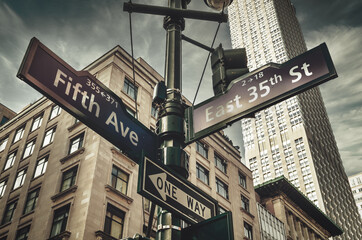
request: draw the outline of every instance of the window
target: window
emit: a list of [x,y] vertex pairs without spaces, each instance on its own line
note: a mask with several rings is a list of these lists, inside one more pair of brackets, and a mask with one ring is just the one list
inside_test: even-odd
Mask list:
[[30,154],[31,156],[34,150],[35,145],[35,141],[37,140],[33,140],[33,141],[28,142],[25,147],[25,149],[23,153],[23,157],[22,158],[24,159],[30,156]]
[[246,176],[239,172],[239,183],[242,187],[246,189],[247,187]]
[[206,184],[209,185],[209,171],[205,168],[199,164],[197,162],[196,164],[196,170],[197,178],[199,179]]
[[3,197],[6,189],[7,184],[7,180],[7,179],[0,182],[0,198]]
[[54,105],[52,108],[50,115],[50,118],[49,119],[51,120],[58,116],[61,112],[61,108],[57,105]]
[[244,235],[248,240],[252,240],[253,238],[252,226],[245,222],[244,223]]
[[227,210],[219,206],[219,214],[223,214],[223,213],[227,212]]
[[13,215],[15,211],[17,205],[17,201],[13,201],[15,202],[8,203],[6,206],[6,207],[3,218],[2,223],[3,224],[5,224],[12,221]]
[[123,234],[123,227],[125,214],[124,212],[109,204],[108,203],[106,217],[105,221],[104,232],[117,239],[121,239]]
[[122,91],[132,98],[132,99],[136,100],[137,96],[137,92],[138,88],[129,80],[126,78],[125,77],[124,85]]
[[228,186],[220,180],[217,177],[216,180],[216,187],[217,193],[224,197],[224,198],[228,199]]
[[3,116],[1,122],[0,121],[0,126],[4,124],[8,121],[9,121],[9,118],[5,116]]
[[242,207],[245,211],[250,212],[249,201],[250,200],[242,195],[241,197],[241,201]]
[[22,186],[24,183],[26,176],[27,170],[26,168],[18,172],[16,177],[13,189],[16,189]]
[[0,140],[0,152],[4,150],[6,146],[8,141],[8,137],[5,138]]
[[10,153],[7,157],[4,168],[3,170],[5,171],[6,170],[13,166],[16,158],[17,151],[13,151],[15,152]]
[[34,131],[40,127],[42,123],[43,115],[40,115],[34,119],[33,122],[31,129],[31,133],[32,132]]
[[196,144],[196,148],[197,152],[203,156],[203,157],[207,159],[208,157],[208,149],[205,145],[200,142],[197,141]]
[[151,210],[152,203],[149,199],[143,198],[143,209],[148,212],[152,211]]
[[16,240],[27,240],[28,238],[28,234],[30,230],[30,225],[27,226],[17,231]]
[[45,173],[47,166],[48,160],[48,156],[46,156],[37,161],[36,167],[35,170],[33,179],[34,178],[35,178]]
[[55,236],[65,231],[68,218],[70,205],[66,205],[66,206],[60,208],[54,211],[54,214],[52,226],[50,236],[51,237]]
[[48,145],[53,142],[54,138],[54,136],[56,128],[54,128],[56,127],[52,128],[46,131],[45,135],[43,140],[42,147],[44,147]]
[[128,178],[128,174],[127,174],[118,168],[114,166],[113,166],[112,170],[112,174],[111,179],[112,187],[116,188],[119,191],[124,194],[127,194]]
[[69,153],[70,154],[76,151],[82,147],[83,145],[84,133],[81,133],[81,134],[75,137],[70,140]]
[[39,195],[40,188],[37,189],[29,193],[28,194],[25,205],[23,214],[26,214],[34,210],[38,199]]
[[63,173],[61,186],[60,191],[61,192],[68,189],[74,185],[75,183],[77,171],[78,167],[77,166]]
[[158,110],[154,104],[152,104],[151,112],[151,116],[155,118],[159,117],[158,116]]
[[135,111],[134,111],[128,107],[126,107],[126,110],[131,116],[136,117],[136,115]]
[[215,155],[215,164],[217,168],[226,174],[227,165],[225,161],[216,154]]
[[20,140],[20,138],[21,140],[24,134],[24,130],[25,128],[24,126],[18,129],[17,130],[14,137],[13,143],[14,143]]

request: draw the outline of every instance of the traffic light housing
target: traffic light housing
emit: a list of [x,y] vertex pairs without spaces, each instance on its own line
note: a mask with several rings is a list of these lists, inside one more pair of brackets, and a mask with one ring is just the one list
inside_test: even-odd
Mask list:
[[213,75],[212,75],[214,95],[218,95],[225,92],[232,80],[249,72],[249,70],[247,67],[247,60],[245,48],[226,50],[223,49],[221,44],[211,53],[211,64]]

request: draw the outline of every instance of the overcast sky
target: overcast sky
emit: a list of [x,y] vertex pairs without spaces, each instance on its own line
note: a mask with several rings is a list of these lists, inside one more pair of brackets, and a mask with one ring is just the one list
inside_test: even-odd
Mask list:
[[[31,38],[35,36],[55,53],[76,69],[80,70],[117,45],[131,53],[128,13],[122,11],[124,0],[79,0],[75,1],[65,0],[0,0],[0,102],[18,113],[24,106],[42,97],[39,93],[17,78],[16,74]],[[362,0],[293,0],[300,23],[309,49],[326,42],[337,70],[339,77],[322,85],[321,90],[347,175],[351,175],[362,171],[362,81],[361,73],[362,60]],[[162,76],[164,72],[165,32],[162,27],[163,17],[134,13],[132,19],[135,58],[142,57]],[[192,101],[208,53],[188,43],[183,43],[183,93]],[[217,27],[217,23],[193,20],[186,20],[186,27],[184,34],[205,44],[210,45]],[[200,102],[213,96],[209,64],[196,103]],[[222,24],[215,44],[223,43],[224,48],[231,48],[228,24]],[[236,145],[240,142],[240,123],[235,123],[231,132],[227,130]],[[188,9],[210,11],[202,0],[192,0]],[[167,0],[133,0],[133,2],[163,6],[167,4]]]

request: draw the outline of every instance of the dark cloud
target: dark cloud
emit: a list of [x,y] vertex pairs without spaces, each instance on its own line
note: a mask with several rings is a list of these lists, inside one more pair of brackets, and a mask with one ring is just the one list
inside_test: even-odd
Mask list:
[[358,0],[347,0],[349,1],[341,0],[317,0],[319,1],[311,0],[291,0],[295,7],[296,8],[297,16],[301,25],[303,32],[306,33],[309,31],[318,30],[325,26],[333,24],[336,25],[347,25],[353,27],[360,26],[362,23],[361,13],[362,5],[362,1]]
[[[58,55],[76,69],[80,70],[117,45],[119,45],[131,54],[129,20],[129,14],[123,11],[123,3],[127,0],[80,0],[74,1],[48,0],[2,0],[0,4],[0,102],[16,111],[20,111],[23,107],[42,95],[15,77],[31,37],[36,37]],[[362,56],[361,52],[362,20],[360,14],[362,7],[362,1],[293,0],[309,49],[326,41],[340,77],[321,86],[321,89],[329,116],[348,176],[362,169],[361,158],[362,128],[361,124],[362,106],[360,69]],[[157,16],[133,13],[132,17],[134,52],[135,57],[142,57],[157,71],[163,76],[164,71],[165,41],[162,16]],[[185,42],[183,42],[183,92],[189,100],[193,101],[208,52]],[[210,46],[216,30],[218,23],[186,19],[185,35],[206,45]],[[196,104],[213,96],[211,78],[210,62],[207,66]],[[222,43],[225,48],[231,48],[229,29],[227,24],[222,24],[214,45]],[[242,145],[240,123],[235,123],[227,132],[236,144]],[[201,1],[192,0],[188,8],[193,10],[212,11]],[[133,0],[133,3],[167,6],[167,1],[151,0]]]
[[305,34],[306,41],[309,49],[323,42],[326,42],[339,76],[338,78],[324,84],[320,87],[326,108],[332,127],[337,142],[347,175],[352,175],[362,171],[362,152],[361,148],[362,140],[362,93],[362,78],[360,68],[362,64],[362,39],[359,37],[362,36],[362,26],[350,27],[352,26],[336,25],[323,26],[319,31],[310,31]]

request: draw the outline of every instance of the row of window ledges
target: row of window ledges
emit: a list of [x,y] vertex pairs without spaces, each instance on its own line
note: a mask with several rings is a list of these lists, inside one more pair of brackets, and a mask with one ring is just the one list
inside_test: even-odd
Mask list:
[[[109,205],[107,209],[106,220],[104,229],[105,233],[117,238],[122,236],[123,226],[123,222],[125,213],[120,210],[115,210],[114,206]],[[113,188],[127,196],[127,192],[129,175],[117,167],[113,165],[111,176],[111,184]],[[50,237],[55,236],[65,231],[66,222],[68,217],[69,205],[54,211],[53,225],[51,230]],[[79,166],[75,166],[64,172],[62,178],[60,192],[61,193],[69,189],[75,185],[78,167]],[[40,187],[36,189],[29,191],[23,210],[23,216],[32,213],[35,209],[38,198],[39,197]],[[5,210],[1,223],[1,226],[11,222],[19,200],[13,200],[7,204]],[[17,236],[23,236],[24,232],[29,231],[29,228],[25,227],[18,231]],[[111,229],[117,225],[121,229]],[[119,233],[119,235],[114,235],[115,231]]]
[[[44,112],[42,112],[42,113],[33,118],[32,124],[30,129],[30,133],[33,132],[41,127],[43,120]],[[14,136],[11,142],[11,144],[17,143],[19,141],[23,138],[25,130],[25,126],[26,124],[25,122],[22,126],[16,129]],[[61,109],[58,105],[54,105],[51,110],[49,117],[49,121],[60,115],[61,111]],[[9,135],[7,135],[7,136],[1,139],[0,142],[0,151],[1,153],[5,149],[9,139]]]
[[[48,160],[49,156],[49,152],[44,156],[40,157],[37,161],[35,169],[33,175],[33,179],[34,179],[44,174],[47,167]],[[71,139],[68,152],[69,155],[77,151],[83,146],[84,131]],[[15,179],[14,184],[12,189],[14,190],[22,186],[25,180],[27,172],[27,167],[23,168],[19,171],[18,171]],[[14,164],[16,157],[17,150],[10,152],[7,157],[4,166],[3,171],[5,171],[12,167]],[[46,133],[44,138],[43,145],[45,141],[46,143],[44,147],[50,144],[54,140],[55,126],[46,132],[51,132],[51,134]],[[27,153],[25,157],[29,157],[33,152],[35,143],[35,139],[26,144],[25,148],[24,153]],[[4,195],[7,183],[7,177],[0,180],[0,199]],[[30,150],[28,149],[29,143],[32,143]],[[23,155],[23,159],[25,159],[24,154]]]
[[[22,216],[25,216],[34,212],[36,207],[37,202],[40,194],[41,187],[37,187],[36,189],[32,189],[28,192],[25,203],[23,209]],[[18,204],[18,199],[9,201],[5,208],[4,214],[3,214],[0,227],[4,227],[12,222],[14,214]],[[62,192],[74,186],[75,182],[76,174],[78,165],[69,170],[64,172],[62,178],[60,190]],[[22,228],[17,232],[16,239],[27,239],[23,238],[28,234],[30,228],[30,224],[29,226]],[[57,235],[55,233],[59,227],[55,226],[59,220],[59,218],[57,215],[58,211],[55,211],[54,216],[53,225],[51,233],[51,237]],[[26,179],[25,178],[26,173],[23,178],[21,179]]]
[[[124,221],[126,213],[114,206],[108,203],[105,216],[104,229],[103,231],[96,231],[106,236],[110,236],[119,239],[123,237],[123,231]],[[67,227],[68,220],[70,216],[71,204],[65,205],[54,210],[52,223],[49,235],[49,239],[58,239],[59,236],[65,235],[70,236],[72,232],[66,231]],[[31,229],[31,224],[22,227],[16,232],[16,236],[15,240],[23,240],[28,239],[29,234]],[[28,197],[31,202],[26,207],[34,205],[38,196],[39,189],[37,189],[30,193],[29,193]],[[9,213],[9,218],[16,208],[17,201],[10,203],[6,208],[6,213]],[[1,236],[0,240],[7,240],[7,236]]]
[[[77,171],[77,165],[69,170],[65,171],[63,174],[61,183],[60,192],[63,192],[70,188],[75,184],[75,180]],[[35,208],[37,200],[39,196],[40,187],[36,189],[29,191],[26,202],[24,206],[23,212],[23,216],[29,214],[33,212]],[[4,214],[2,218],[1,225],[6,225],[12,221],[13,216],[18,200],[11,200],[6,206]],[[36,166],[34,172],[33,179],[37,178],[43,175],[46,171],[49,157],[49,152],[46,155],[42,157],[37,161]],[[18,189],[24,184],[27,172],[28,167],[27,166],[18,171],[14,182],[13,189],[14,190]],[[71,139],[71,143],[69,147],[69,154],[73,153],[82,147],[84,132]],[[4,195],[7,185],[8,178],[0,180],[0,198]],[[19,231],[18,235],[23,237],[23,231]]]
[[[48,153],[38,159],[34,170],[33,179],[37,178],[44,174],[47,167],[48,159],[49,156]],[[17,172],[13,185],[12,190],[15,190],[19,188],[24,184],[27,173],[28,167],[26,166]],[[10,152],[7,156],[5,161],[3,169],[3,173],[14,165],[16,158],[18,150],[16,149]],[[27,142],[22,155],[22,160],[31,156],[34,150],[36,139],[36,137]],[[53,140],[56,127],[53,127],[46,131],[43,141],[42,148],[48,146]],[[0,179],[0,198],[3,197],[8,184],[8,176],[7,176]],[[33,119],[31,131],[34,131],[40,127],[42,122],[43,113]],[[24,134],[25,124],[23,126],[17,129],[15,134],[13,143],[18,141],[22,138]],[[53,105],[49,119],[51,120],[60,114],[61,109],[58,105]],[[9,138],[8,135],[4,140],[0,142],[0,152],[4,150]]]

